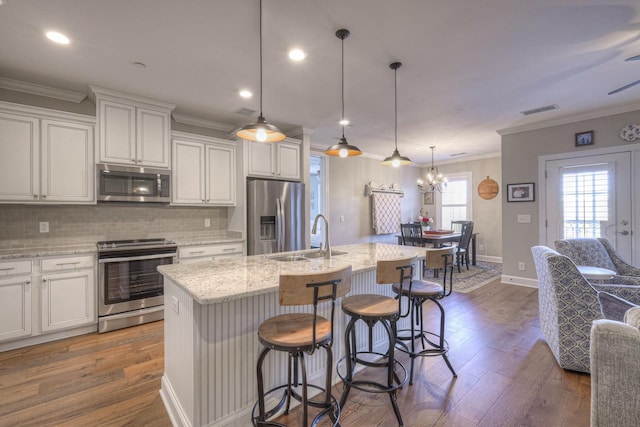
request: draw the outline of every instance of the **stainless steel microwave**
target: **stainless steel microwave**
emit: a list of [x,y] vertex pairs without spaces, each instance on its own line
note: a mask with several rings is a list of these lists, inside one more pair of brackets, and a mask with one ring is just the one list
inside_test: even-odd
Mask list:
[[102,164],[97,164],[97,201],[104,201],[127,202],[143,202],[170,203],[170,198],[171,176],[168,170],[153,169],[142,167],[132,167]]

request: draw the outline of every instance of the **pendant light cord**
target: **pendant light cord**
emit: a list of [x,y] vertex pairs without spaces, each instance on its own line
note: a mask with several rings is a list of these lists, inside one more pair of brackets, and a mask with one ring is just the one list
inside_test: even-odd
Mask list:
[[263,93],[262,95],[263,76],[262,61],[263,63],[262,42],[262,0],[260,0],[259,5],[259,11],[260,15],[259,24],[259,30],[260,34],[259,41],[259,47],[260,69],[260,116],[263,116],[262,108],[263,110],[262,101]]
[[[345,118],[344,115],[345,106],[344,108],[344,38],[345,37],[341,38],[341,47],[342,45],[341,52],[341,57],[342,63],[341,67],[342,93],[342,120],[343,122]],[[342,137],[344,140],[344,130],[345,124],[342,124]]]
[[397,152],[397,68],[395,68],[394,71],[394,84],[395,104],[395,149]]

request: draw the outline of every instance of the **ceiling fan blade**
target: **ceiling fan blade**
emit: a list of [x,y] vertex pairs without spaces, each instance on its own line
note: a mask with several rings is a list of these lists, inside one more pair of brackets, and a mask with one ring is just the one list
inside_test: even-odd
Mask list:
[[640,60],[640,55],[637,55],[626,59],[625,61],[631,61]]
[[617,93],[632,87],[636,85],[640,84],[640,80],[631,83],[624,86],[614,90],[608,93],[608,95],[616,94]]

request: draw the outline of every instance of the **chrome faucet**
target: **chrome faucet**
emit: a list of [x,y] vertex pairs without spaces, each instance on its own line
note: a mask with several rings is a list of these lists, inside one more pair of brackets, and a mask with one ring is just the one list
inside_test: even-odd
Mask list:
[[[320,218],[324,219],[325,225],[325,237],[324,242],[325,248],[324,259],[331,259],[331,249],[329,235],[329,224],[327,218],[322,214],[318,214],[315,218],[312,230],[312,234],[317,234],[317,225]],[[320,247],[320,253],[323,250],[322,243]]]

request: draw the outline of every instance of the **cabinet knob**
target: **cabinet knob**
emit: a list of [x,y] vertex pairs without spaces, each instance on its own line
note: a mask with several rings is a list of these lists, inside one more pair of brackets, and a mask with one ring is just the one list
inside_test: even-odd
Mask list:
[[38,195],[37,194],[33,194],[33,198],[36,199],[38,198]]
[[136,161],[137,160],[133,158],[132,157],[131,162],[135,163]]
[[44,199],[48,198],[47,197],[47,195],[42,195],[41,197]]
[[29,280],[25,281],[26,286],[27,285],[30,285],[32,283],[30,282],[32,281]]

